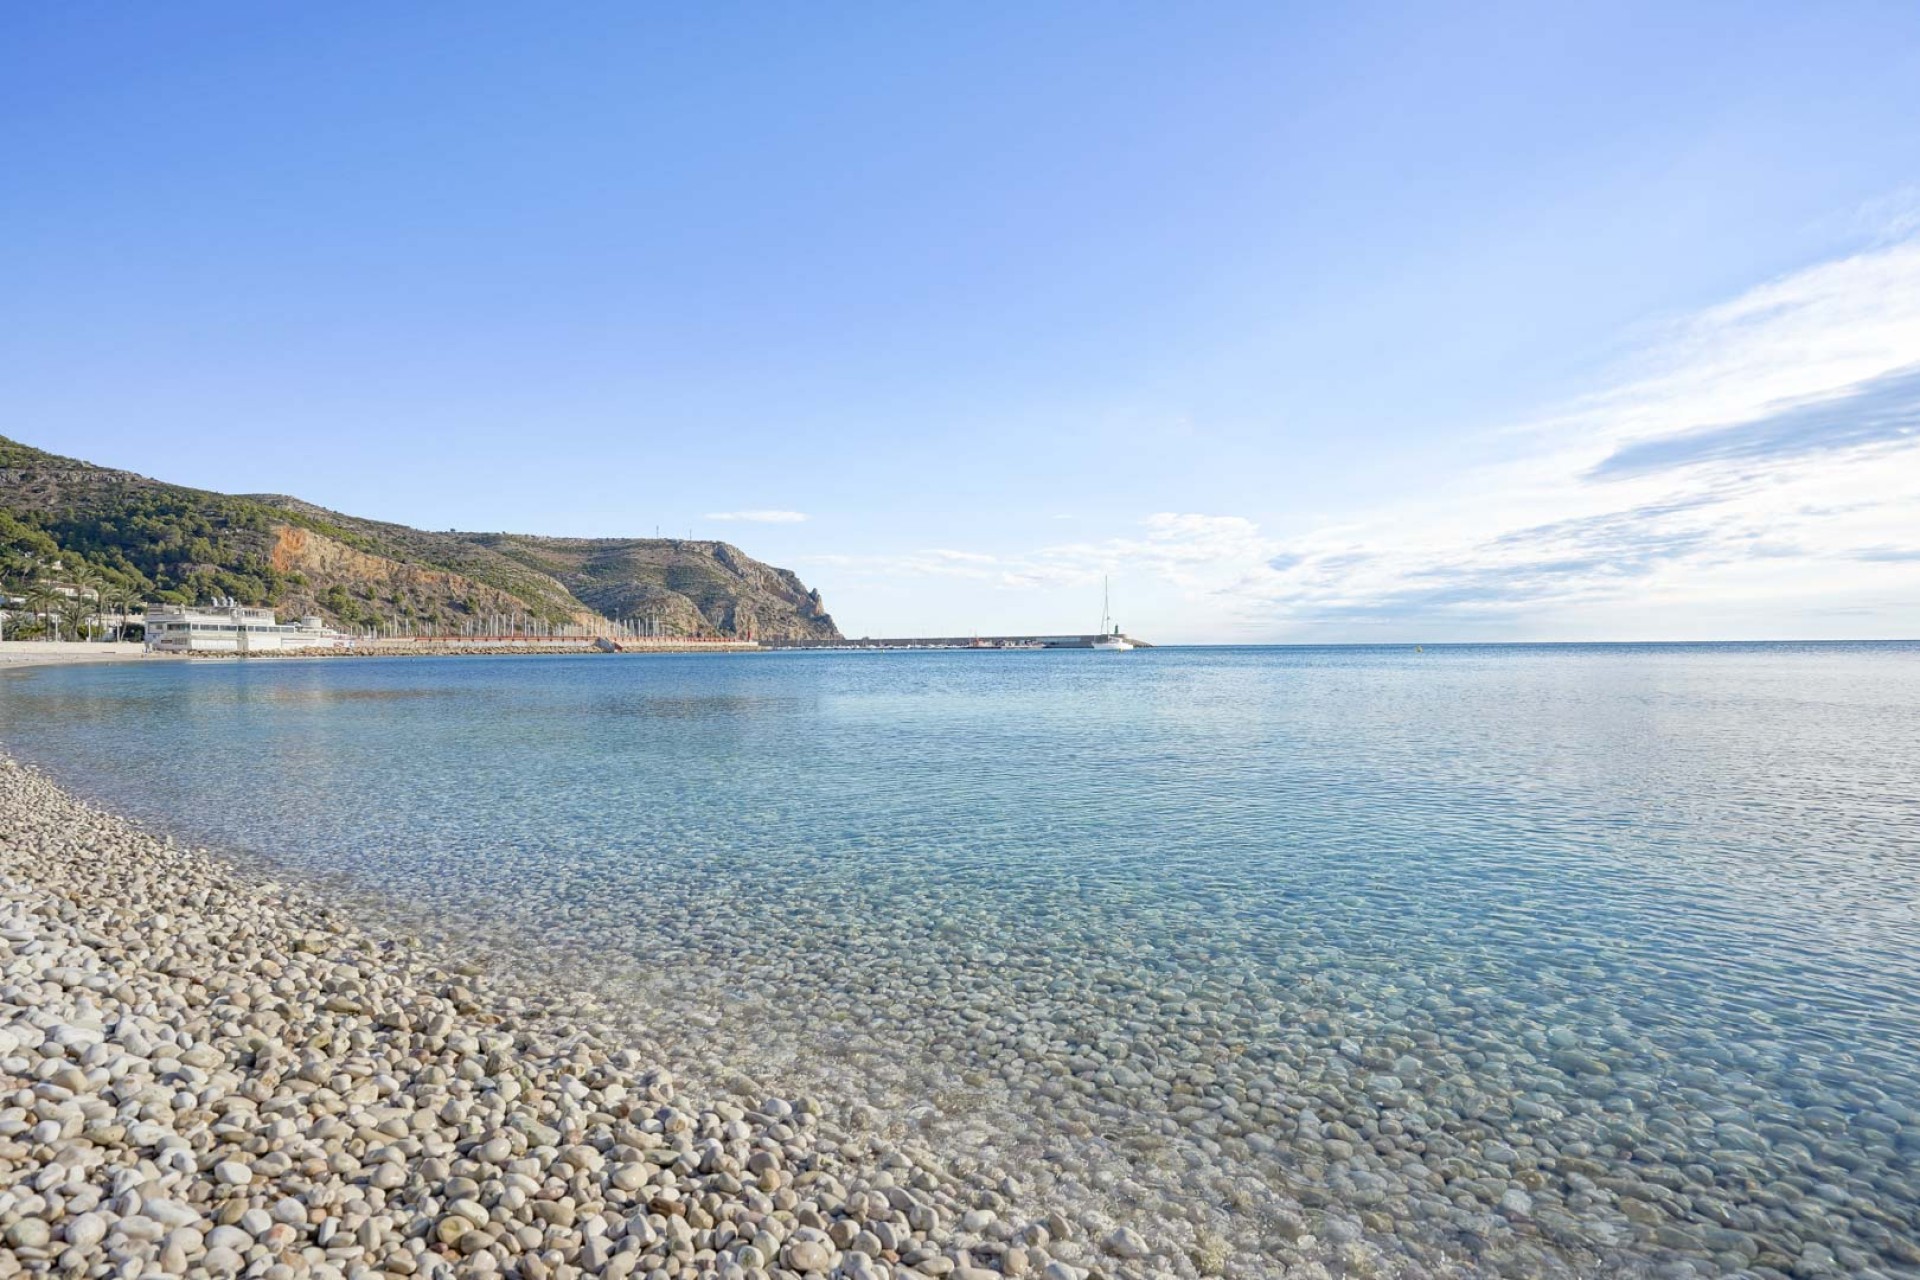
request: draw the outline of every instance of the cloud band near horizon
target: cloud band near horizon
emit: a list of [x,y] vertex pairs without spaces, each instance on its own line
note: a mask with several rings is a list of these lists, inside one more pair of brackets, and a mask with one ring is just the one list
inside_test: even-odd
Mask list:
[[1144,518],[1131,533],[1004,554],[948,548],[901,555],[813,557],[846,573],[964,578],[1003,591],[1085,586],[1107,573],[1152,581],[1211,633],[1252,639],[1402,629],[1617,632],[1632,618],[1640,631],[1665,619],[1705,625],[1716,617],[1818,618],[1824,612],[1920,618],[1920,233],[1787,275],[1662,329],[1602,389],[1569,409],[1499,431],[1511,461],[1435,478],[1429,491],[1280,534],[1245,516],[1164,512]]

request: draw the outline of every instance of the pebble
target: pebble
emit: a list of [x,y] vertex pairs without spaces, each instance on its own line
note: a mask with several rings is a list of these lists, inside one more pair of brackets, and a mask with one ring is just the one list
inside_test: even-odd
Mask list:
[[[57,1048],[39,1086],[72,1096],[0,1100],[0,1227],[37,1219],[70,1242],[83,1205],[103,1226],[77,1261],[139,1277],[170,1263],[258,1280],[513,1275],[539,1280],[770,1279],[784,1270],[867,1280],[1002,1273],[1054,1280],[1350,1276],[1711,1276],[1920,1275],[1920,1118],[1846,1062],[1807,1059],[1806,1123],[1785,1124],[1760,1082],[1780,1063],[1782,1028],[1764,1025],[1717,1063],[1685,1062],[1574,983],[1554,995],[1557,1022],[1523,1043],[1507,1034],[1522,1011],[1462,958],[1458,981],[1428,984],[1387,960],[1371,979],[1308,936],[1293,963],[1250,974],[1213,962],[1240,916],[1195,920],[1137,965],[1058,965],[1075,946],[1074,894],[1063,892],[1046,939],[956,912],[903,932],[866,895],[898,884],[843,885],[844,909],[826,921],[796,892],[792,922],[743,917],[751,893],[700,895],[650,883],[601,894],[515,938],[477,932],[459,948],[400,942],[360,926],[359,900],[268,883],[73,802],[31,771],[0,761],[0,1060]],[[575,958],[605,944],[609,921],[629,921],[639,976],[583,992]],[[58,1142],[94,1201],[35,1186]],[[800,1074],[793,1038],[817,1031],[837,1047],[833,1074]],[[191,1207],[193,1222],[139,1228],[129,1213],[149,1197]],[[515,956],[523,975],[463,968],[458,954]],[[841,944],[796,960],[793,939],[826,926]],[[478,888],[448,882],[434,891],[455,917]]]
[[[773,1257],[787,1273],[872,1280],[1003,1275],[970,1258],[954,1237],[1000,1232],[1008,1176],[966,1161],[961,1176],[929,1149],[835,1131],[812,1099],[757,1095],[751,1103],[683,1096],[672,1073],[556,1003],[550,1008],[352,928],[338,910],[279,885],[255,885],[232,868],[77,803],[35,773],[0,756],[0,1070],[11,1075],[41,1061],[42,1093],[0,1093],[0,1280],[27,1269],[41,1275],[60,1249],[62,1274],[255,1277],[259,1280],[451,1280],[455,1274],[550,1280],[654,1280],[698,1274],[765,1280]],[[1011,1251],[1016,1274],[1050,1261]],[[869,1252],[839,1254],[834,1240],[860,1243]]]

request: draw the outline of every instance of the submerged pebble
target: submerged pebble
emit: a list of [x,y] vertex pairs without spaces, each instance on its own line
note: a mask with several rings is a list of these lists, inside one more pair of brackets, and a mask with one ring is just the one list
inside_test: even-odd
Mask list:
[[63,1247],[93,1266],[296,1280],[313,1274],[715,1276],[1182,1278],[1483,1275],[1920,1276],[1920,1121],[1912,1107],[1916,1049],[1899,1031],[1836,1042],[1819,999],[1754,1002],[1709,978],[1722,953],[1677,937],[1656,971],[1642,941],[1562,920],[1523,866],[1470,918],[1431,910],[1417,867],[1361,892],[1334,876],[1309,895],[1191,876],[1180,896],[1093,867],[1037,874],[998,893],[977,893],[979,869],[824,859],[803,874],[738,853],[644,863],[536,851],[495,877],[381,869],[362,880],[297,891],[146,836],[10,768],[1,831],[3,974],[0,1226],[45,1224],[50,1242],[14,1246],[22,1270],[58,1271]]
[[[339,910],[281,886],[250,883],[232,869],[79,804],[30,770],[0,758],[0,1237],[0,1274],[250,1276],[279,1280],[466,1275],[654,1277],[979,1277],[1057,1265],[1044,1244],[1010,1247],[1012,1238],[1053,1239],[1039,1217],[1009,1218],[1011,1176],[918,1143],[852,1138],[806,1098],[688,1098],[663,1066],[648,1062],[563,994],[533,1000],[354,927]],[[1139,1249],[1132,1277],[1168,1275]]]

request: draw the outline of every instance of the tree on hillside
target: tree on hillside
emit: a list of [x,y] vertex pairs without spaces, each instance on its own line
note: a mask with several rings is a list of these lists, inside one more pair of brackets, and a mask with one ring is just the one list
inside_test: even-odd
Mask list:
[[[32,584],[42,575],[46,557],[29,536],[32,532],[0,511],[0,597],[30,596]],[[4,609],[4,600],[0,598],[0,609]]]

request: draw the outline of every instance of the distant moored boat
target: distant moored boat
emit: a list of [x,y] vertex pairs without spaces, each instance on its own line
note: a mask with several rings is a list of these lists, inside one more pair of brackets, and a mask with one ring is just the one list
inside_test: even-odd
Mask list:
[[1107,651],[1131,651],[1135,646],[1121,634],[1120,628],[1112,622],[1110,615],[1110,592],[1108,580],[1103,576],[1103,614],[1099,633],[1092,642],[1090,647],[1096,650]]

